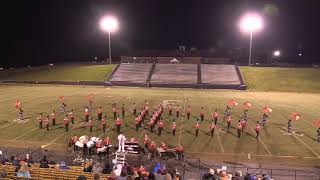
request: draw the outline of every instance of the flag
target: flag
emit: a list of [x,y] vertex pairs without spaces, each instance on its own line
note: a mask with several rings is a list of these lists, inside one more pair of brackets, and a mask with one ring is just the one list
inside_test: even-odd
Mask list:
[[313,123],[314,125],[320,127],[320,119],[316,120],[314,120]]
[[15,104],[15,108],[19,109],[21,106],[21,101],[19,100],[17,100]]
[[268,106],[266,106],[263,108],[263,112],[266,113],[271,113],[272,112],[272,108]]
[[294,112],[291,114],[292,120],[299,120],[301,117],[298,113]]
[[60,96],[59,99],[62,103],[63,102],[65,98],[64,96]]
[[249,108],[253,105],[249,102],[245,102],[244,104],[243,102],[243,106],[245,106],[245,107]]
[[237,106],[238,104],[234,99],[230,99],[229,101],[229,105],[230,104],[234,106]]

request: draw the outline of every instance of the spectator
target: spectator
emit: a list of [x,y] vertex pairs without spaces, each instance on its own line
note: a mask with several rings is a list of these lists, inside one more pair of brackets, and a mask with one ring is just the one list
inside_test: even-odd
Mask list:
[[20,166],[20,159],[19,161],[18,157],[14,157],[14,161],[13,159],[12,164],[14,166]]
[[60,164],[60,165],[59,169],[64,170],[70,169],[67,165],[66,167],[66,163],[62,161]]
[[6,178],[7,177],[7,173],[6,170],[2,170],[1,172],[0,170],[0,178]]
[[80,176],[76,179],[79,180],[87,180],[86,176],[82,175],[78,175]]
[[161,179],[157,179],[155,175],[155,173],[154,175],[151,171],[148,176],[148,180],[159,180]]
[[119,177],[118,176],[117,180],[126,180],[127,178],[127,173],[126,175],[125,171],[121,171],[121,173]]
[[92,172],[92,163],[89,161],[88,160],[85,164],[84,168],[84,172]]
[[95,173],[94,176],[94,178],[92,179],[96,180],[100,180],[101,179],[99,174],[97,173]]
[[46,156],[43,156],[42,160],[40,162],[40,168],[49,168],[48,161]]
[[34,163],[34,162],[32,158],[29,154],[28,155],[27,153],[24,161],[28,163],[29,167],[32,165],[29,165]]
[[228,180],[227,174],[225,170],[221,170],[223,171],[220,171],[219,176],[220,177],[219,180]]
[[262,175],[262,180],[270,180],[271,179],[270,176],[264,173]]
[[112,170],[112,169],[109,164],[110,163],[106,163],[102,171],[103,174],[111,174]]
[[93,167],[92,169],[92,173],[102,173],[102,168],[100,163],[98,162],[96,162]]
[[127,166],[127,173],[128,175],[133,176],[134,174],[134,172],[132,168],[130,167],[132,166]]
[[30,179],[31,177],[30,172],[29,174],[28,164],[25,162],[23,162],[20,168],[17,173],[17,177],[22,177]]
[[234,180],[244,180],[244,178],[242,174],[242,171],[238,171],[236,172],[234,177],[231,178]]

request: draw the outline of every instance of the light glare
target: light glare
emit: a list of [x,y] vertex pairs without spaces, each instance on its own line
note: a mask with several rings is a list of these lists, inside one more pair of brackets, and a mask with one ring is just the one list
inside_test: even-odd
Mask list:
[[281,54],[279,50],[275,50],[277,51],[274,51],[273,55],[277,57],[281,55],[279,54]]
[[115,32],[118,28],[118,23],[117,19],[111,16],[107,16],[103,18],[102,19],[100,23],[100,26],[103,31],[111,33],[111,32]]
[[263,27],[263,22],[262,18],[258,14],[250,13],[243,16],[240,21],[240,29],[244,32],[249,32],[251,33],[256,32],[262,29]]

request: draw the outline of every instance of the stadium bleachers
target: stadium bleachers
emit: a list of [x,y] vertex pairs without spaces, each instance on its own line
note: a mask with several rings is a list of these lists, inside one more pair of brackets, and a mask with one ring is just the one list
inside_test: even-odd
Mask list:
[[168,84],[179,85],[187,85],[191,86],[197,84],[197,65],[195,64],[157,64],[157,66],[156,66],[150,82],[153,86],[158,85],[164,85]]
[[201,67],[201,78],[202,76],[201,82],[205,84],[224,85],[230,84],[231,85],[240,85],[240,81],[234,65],[218,65],[206,64],[202,64]]
[[128,83],[131,84],[142,84],[146,83],[152,66],[154,64],[142,64],[144,63],[139,64],[135,64],[123,63],[125,64],[121,64],[114,74],[113,73],[109,80],[109,81],[114,84],[119,85]]

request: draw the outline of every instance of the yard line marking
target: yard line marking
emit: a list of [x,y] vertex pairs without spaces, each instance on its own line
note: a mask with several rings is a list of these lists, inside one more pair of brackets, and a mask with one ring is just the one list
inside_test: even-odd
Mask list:
[[[258,137],[258,139],[264,147],[270,156],[271,155],[273,154],[271,152],[266,145],[262,140],[261,137]],[[254,129],[250,126],[249,125],[248,123],[248,127],[249,126],[253,133],[255,133]]]
[[307,147],[313,154],[315,154],[318,159],[320,159],[320,155],[317,153],[308,145],[301,139],[297,136],[293,134],[292,133],[293,137],[294,137]]
[[15,122],[13,121],[8,124],[1,127],[0,128],[1,129],[5,128],[13,124]]
[[[218,129],[217,132],[218,139],[222,153],[224,153],[225,152],[222,144],[221,141]],[[212,116],[213,112],[211,107],[209,103],[208,102],[209,101],[205,101],[207,102],[207,106],[208,106],[211,114],[209,115]],[[207,93],[204,89],[203,91],[204,95],[208,97],[206,98],[210,98],[207,96]]]
[[[194,152],[190,151],[189,153],[188,151],[185,153],[196,154],[202,154],[217,155],[226,155],[241,156],[248,156],[248,154],[244,153],[240,154],[234,153],[219,153],[203,152]],[[258,154],[250,154],[251,156],[262,157],[273,157],[288,158],[298,158],[298,156],[284,155],[266,155],[260,154],[262,155]],[[303,158],[307,158],[309,157],[305,157]],[[314,156],[313,158],[315,158]]]
[[53,144],[55,144],[53,143],[62,137],[69,133],[70,132],[66,132],[64,133],[59,136],[58,136],[51,141],[47,144],[41,146],[42,149],[47,147]]
[[8,140],[9,141],[14,141],[28,134],[33,131],[37,130],[39,128],[34,128],[32,129],[31,129],[28,131],[12,139]]
[[182,116],[182,113],[184,113],[186,108],[186,100],[185,93],[183,93],[184,97],[184,105],[183,110],[181,114],[180,123],[180,129],[178,143],[179,145],[181,142],[182,128],[182,127],[184,119],[184,116]]

